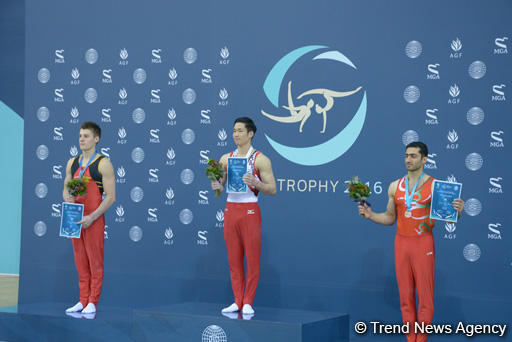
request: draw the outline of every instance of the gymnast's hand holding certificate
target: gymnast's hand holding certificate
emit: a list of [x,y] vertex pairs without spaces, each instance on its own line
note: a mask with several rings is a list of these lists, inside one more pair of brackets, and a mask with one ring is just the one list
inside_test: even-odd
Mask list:
[[232,157],[228,158],[227,170],[226,193],[247,193],[248,185],[243,182],[243,177],[247,172],[248,158]]
[[433,184],[433,188],[431,204],[430,216],[432,219],[451,222],[457,222],[458,212],[456,208],[454,208],[453,201],[460,198],[461,195],[462,183],[453,183],[439,180],[435,180]]

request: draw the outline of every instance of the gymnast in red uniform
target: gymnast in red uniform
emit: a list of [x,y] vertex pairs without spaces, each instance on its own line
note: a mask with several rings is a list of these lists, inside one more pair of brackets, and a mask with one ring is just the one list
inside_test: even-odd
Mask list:
[[[435,251],[432,230],[435,222],[430,218],[430,208],[434,178],[424,173],[423,169],[428,157],[428,147],[422,142],[413,142],[406,146],[405,160],[407,175],[391,183],[388,190],[389,198],[386,211],[382,213],[374,213],[366,203],[358,206],[359,214],[379,224],[392,225],[397,221],[397,231],[395,239],[395,268],[400,297],[400,307],[404,324],[409,323],[409,332],[407,336],[407,342],[423,342],[427,340],[427,335],[414,332],[415,322],[432,323],[434,311],[434,275]],[[460,214],[464,207],[464,200],[457,199],[451,204]],[[416,306],[416,293],[418,298],[418,310]]]
[[110,161],[102,155],[96,152],[96,146],[101,136],[101,128],[93,122],[84,122],[80,128],[79,142],[82,152],[80,156],[70,159],[67,164],[66,173],[64,184],[68,183],[71,179],[85,177],[89,179],[85,196],[71,197],[65,185],[63,192],[64,202],[84,204],[84,215],[82,221],[78,222],[82,227],[80,239],[72,239],[75,262],[78,273],[80,296],[79,302],[65,311],[69,313],[80,311],[84,314],[91,314],[96,312],[96,307],[100,298],[103,276],[104,242],[105,221],[104,212],[115,202],[115,179],[113,167]]

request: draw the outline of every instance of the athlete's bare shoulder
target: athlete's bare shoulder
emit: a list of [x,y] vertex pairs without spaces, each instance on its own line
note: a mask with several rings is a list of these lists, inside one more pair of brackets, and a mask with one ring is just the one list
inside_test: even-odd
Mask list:
[[230,153],[227,153],[222,155],[219,161],[221,165],[222,164],[225,168],[227,166],[227,162],[228,158],[230,155]]
[[400,180],[399,178],[398,180],[396,180],[391,183],[390,184],[388,191],[388,193],[390,197],[394,197],[395,194],[398,187],[398,184]]

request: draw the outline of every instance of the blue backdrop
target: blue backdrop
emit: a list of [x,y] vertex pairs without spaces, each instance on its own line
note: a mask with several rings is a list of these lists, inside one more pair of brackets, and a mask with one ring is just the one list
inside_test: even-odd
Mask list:
[[[356,173],[373,189],[370,201],[377,212],[386,209],[388,184],[404,175],[404,144],[418,139],[427,143],[430,150],[427,172],[436,178],[461,182],[467,211],[456,225],[437,223],[434,231],[436,246],[436,322],[480,321],[503,322],[511,316],[512,251],[505,197],[511,166],[507,159],[506,132],[511,129],[509,89],[512,76],[509,36],[512,5],[508,1],[393,2],[394,6],[380,1],[258,2],[147,1],[143,4],[120,1],[54,1],[27,3],[25,142],[20,303],[56,301],[73,303],[79,294],[70,241],[58,237],[60,203],[66,161],[77,153],[79,124],[90,119],[99,123],[104,131],[98,148],[111,159],[117,173],[117,201],[107,215],[103,304],[138,307],[192,300],[228,303],[232,302],[222,224],[225,196],[216,199],[204,174],[206,157],[217,158],[235,148],[230,135],[234,118],[251,115],[259,128],[253,145],[271,158],[278,186],[276,197],[259,196],[263,214],[261,276],[254,307],[264,306],[348,312],[352,321],[375,319],[395,323],[401,322],[393,259],[394,227],[380,226],[358,217],[356,206],[345,192],[345,183]],[[289,117],[288,82],[295,106],[305,109],[309,99],[315,103],[300,133],[300,123],[281,123],[261,113]],[[350,96],[333,97],[333,109],[327,110],[325,132],[322,109],[330,98],[320,91],[302,95],[313,88],[344,92],[361,89]]]

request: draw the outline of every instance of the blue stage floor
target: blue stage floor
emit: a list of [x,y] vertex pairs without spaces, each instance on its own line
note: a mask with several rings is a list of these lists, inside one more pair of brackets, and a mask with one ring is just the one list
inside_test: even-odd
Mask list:
[[239,314],[225,315],[221,314],[222,305],[207,303],[183,303],[153,308],[129,309],[99,306],[97,315],[67,314],[63,311],[68,306],[64,303],[37,303],[39,304],[21,305],[17,307],[0,308],[0,341],[7,341],[103,341],[188,341],[215,342],[234,341],[238,342],[251,341],[299,341],[303,342],[314,341],[328,341],[337,342],[348,341],[349,331],[349,318],[347,314],[343,314],[255,307],[256,313],[252,316]]

